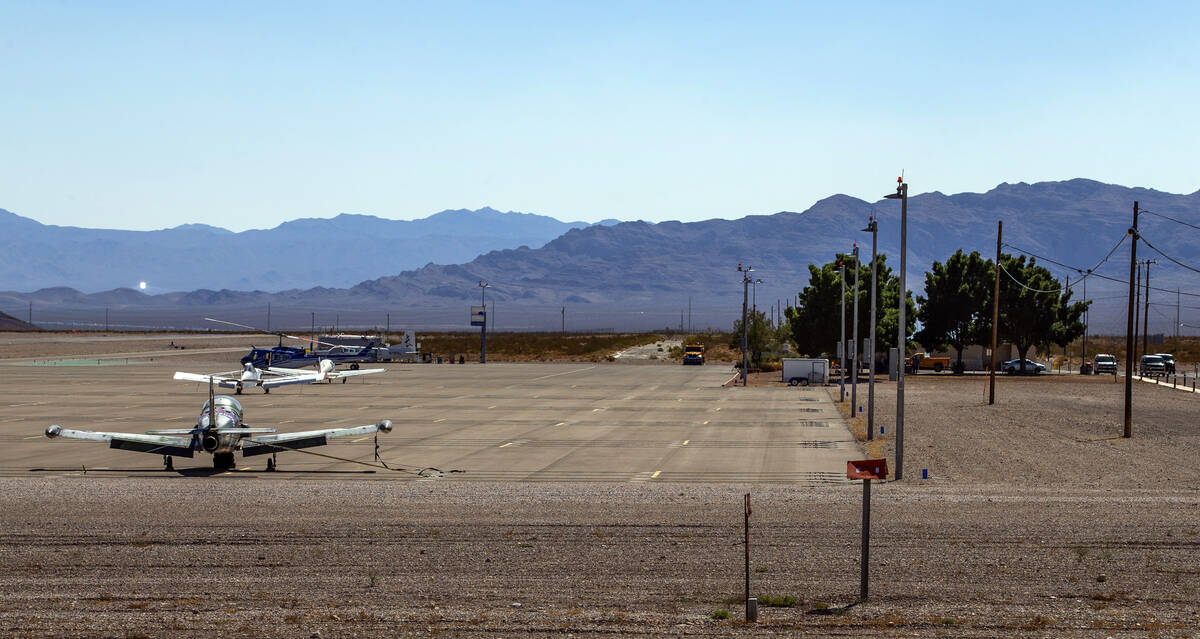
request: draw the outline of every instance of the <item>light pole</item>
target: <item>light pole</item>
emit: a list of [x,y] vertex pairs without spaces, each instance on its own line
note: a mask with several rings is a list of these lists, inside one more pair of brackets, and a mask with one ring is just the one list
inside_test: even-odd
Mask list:
[[904,356],[906,352],[906,239],[908,185],[900,176],[895,193],[883,196],[887,199],[901,199],[901,229],[900,242],[898,323],[897,362],[898,372],[897,376],[896,443],[896,456],[895,479],[901,481],[903,473],[904,398]]
[[851,376],[852,392],[851,390],[852,417],[857,415],[858,410],[857,397],[857,375],[859,366],[858,355],[858,316],[860,267],[859,262],[859,250],[856,243],[854,243],[852,252],[855,270],[855,278],[853,298],[852,340],[850,345],[851,365],[852,369]]
[[877,222],[870,215],[868,226],[861,230],[872,233],[872,249],[871,264],[872,268],[871,281],[871,296],[870,327],[869,332],[870,358],[868,401],[868,416],[867,439],[872,441],[874,428],[874,395],[875,375],[876,329],[877,261]]
[[484,316],[484,320],[481,326],[481,345],[480,364],[486,363],[486,343],[487,317],[485,296],[486,288],[491,285],[481,280],[477,283],[481,290],[481,305],[483,309]]
[[743,386],[747,386],[748,378],[747,332],[747,309],[749,284],[752,278],[753,267],[747,266],[744,267],[740,262],[738,265],[738,271],[742,273],[743,285],[743,301],[742,316],[743,332],[741,340],[742,360],[742,367],[741,371]]
[[1156,259],[1148,259],[1143,262],[1146,268],[1146,275],[1145,294],[1143,314],[1142,349],[1142,355],[1148,354],[1147,346],[1148,340],[1148,312],[1150,293],[1150,264],[1157,264]]
[[764,281],[760,279],[756,279],[751,282],[752,288],[752,312],[755,313],[757,312],[756,299],[756,285]]
[[839,348],[838,350],[840,369],[839,381],[840,395],[839,401],[844,403],[846,397],[844,389],[845,381],[846,353],[845,326],[846,313],[845,306],[845,266],[844,261],[839,261],[839,266],[841,285],[841,328]]

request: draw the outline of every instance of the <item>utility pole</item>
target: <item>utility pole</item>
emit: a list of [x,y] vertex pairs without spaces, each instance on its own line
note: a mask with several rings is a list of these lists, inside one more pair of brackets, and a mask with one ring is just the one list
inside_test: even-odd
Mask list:
[[1177,288],[1177,310],[1175,326],[1175,336],[1178,340],[1180,336],[1180,307],[1181,309],[1180,300],[1180,290],[1181,289]]
[[844,261],[839,261],[839,265],[841,285],[841,327],[839,348],[838,348],[840,371],[839,380],[840,394],[839,401],[844,403],[846,397],[844,389],[845,382],[846,354],[846,344],[845,333],[846,323],[845,294],[845,266]]
[[742,273],[743,285],[743,299],[742,316],[743,332],[741,340],[742,360],[742,367],[741,371],[743,386],[745,387],[748,382],[748,364],[747,341],[747,312],[749,284],[753,268],[749,266],[744,267],[740,262],[738,265],[738,271]]
[[851,362],[851,380],[852,388],[851,392],[852,418],[858,414],[857,394],[857,377],[859,365],[858,356],[858,329],[859,281],[860,277],[859,250],[855,242],[852,251],[855,270],[855,278],[853,298],[852,341],[850,346]]
[[28,315],[28,320],[27,320],[29,324],[32,324],[32,310],[33,302],[31,301],[29,302]]
[[561,314],[562,324],[561,332],[565,334],[565,306],[563,306],[561,310]]
[[311,330],[311,338],[315,344],[315,312],[310,312]]
[[1138,338],[1138,331],[1141,320],[1141,269],[1142,261],[1137,261],[1135,277],[1137,283],[1135,295],[1134,322],[1134,344],[1135,348],[1134,357],[1135,365],[1138,361],[1138,354],[1137,350]]
[[1138,221],[1139,207],[1136,200],[1133,206],[1133,223],[1128,232],[1132,237],[1130,256],[1130,266],[1127,327],[1126,354],[1125,396],[1124,411],[1124,426],[1123,437],[1128,438],[1132,437],[1132,379],[1134,363],[1134,328],[1135,292],[1137,285],[1137,272],[1136,249],[1138,237]]
[[[1089,327],[1089,318],[1090,304],[1089,307],[1085,307],[1084,316],[1084,322],[1085,328],[1082,340],[1082,350],[1081,365],[1086,362],[1087,352],[1087,338]],[[1087,275],[1084,276],[1083,281],[1082,293],[1083,297],[1083,302],[1087,303],[1086,283],[1087,285],[1087,276],[1090,275],[1090,269]]]
[[1147,344],[1148,342],[1148,314],[1150,299],[1150,265],[1158,262],[1155,260],[1148,259],[1143,262],[1146,268],[1146,274],[1145,295],[1143,317],[1142,344],[1142,355],[1148,354]]
[[385,337],[383,341],[386,342],[390,340],[390,313],[387,313],[386,316],[385,333]]
[[1000,290],[1000,261],[1002,241],[1002,220],[998,220],[995,269],[995,279],[993,301],[991,353],[991,361],[989,375],[989,405],[994,405],[995,399],[995,376],[997,361],[999,311],[998,313]]
[[898,358],[896,428],[896,457],[895,480],[901,480],[903,475],[904,398],[904,368],[903,363],[906,350],[906,301],[907,297],[906,280],[906,250],[907,204],[908,184],[903,182],[903,177],[899,177],[896,192],[885,196],[886,199],[901,199],[901,223],[899,277],[898,328]]
[[877,223],[871,215],[869,219],[868,227],[862,230],[872,233],[871,282],[871,301],[869,339],[870,349],[868,353],[870,360],[868,398],[868,415],[867,440],[873,440],[874,424],[875,359],[876,347],[876,306],[877,284]]
[[486,363],[486,343],[487,321],[487,317],[485,293],[489,284],[481,280],[477,283],[481,290],[481,305],[484,310],[484,317],[481,326],[481,345],[480,364]]
[[268,303],[267,316],[267,330],[270,331],[271,325],[271,303]]
[[690,334],[694,332],[692,320],[692,298],[693,297],[689,296],[688,315],[688,333]]
[[110,307],[106,306],[105,313],[105,332],[107,333],[109,330],[109,308]]

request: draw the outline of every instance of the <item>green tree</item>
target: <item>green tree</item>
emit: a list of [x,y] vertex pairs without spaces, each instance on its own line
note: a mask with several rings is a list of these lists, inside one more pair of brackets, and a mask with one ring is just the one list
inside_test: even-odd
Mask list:
[[[845,263],[846,291],[846,337],[849,342],[853,334],[853,305],[854,257],[849,254],[836,254],[835,260],[820,267],[809,265],[810,283],[799,294],[799,307],[787,309],[785,325],[792,341],[801,354],[835,356],[837,343],[841,335],[841,295],[842,285],[839,263]],[[886,254],[877,254],[879,283],[877,295],[876,351],[881,352],[896,345],[898,324],[899,279],[886,264]],[[869,336],[870,322],[870,288],[871,268],[869,259],[859,265],[859,340]],[[906,335],[911,335],[915,327],[916,311],[911,292],[906,293]]]
[[[763,352],[768,350],[777,338],[775,329],[767,318],[765,312],[747,309],[747,346],[750,361],[752,365],[757,366],[761,364]],[[742,321],[739,317],[734,323],[733,332],[731,333],[730,348],[740,351],[742,334]]]
[[966,254],[960,249],[943,264],[934,261],[931,271],[925,273],[925,296],[916,298],[921,307],[917,314],[923,328],[913,337],[929,350],[949,345],[958,352],[954,371],[963,371],[962,357],[965,346],[990,340],[991,299],[994,283],[994,263],[983,259],[978,252]]
[[1063,291],[1062,285],[1046,268],[1036,265],[1036,260],[1031,257],[1027,263],[1024,255],[1016,257],[1001,253],[1000,314],[999,336],[1016,345],[1019,353],[1021,374],[1025,372],[1025,361],[1029,348],[1037,344],[1046,343],[1066,344],[1082,335],[1084,328],[1080,319],[1090,302],[1070,303],[1071,291]]

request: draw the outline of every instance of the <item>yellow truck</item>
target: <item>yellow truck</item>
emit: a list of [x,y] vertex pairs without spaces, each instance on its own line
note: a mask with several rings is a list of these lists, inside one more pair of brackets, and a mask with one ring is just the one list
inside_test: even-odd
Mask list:
[[701,365],[705,364],[705,348],[703,344],[688,344],[684,346],[683,352],[682,365],[688,365],[690,364]]
[[950,368],[950,357],[939,357],[931,356],[926,352],[915,353],[910,357],[905,359],[905,367],[907,372],[917,372],[920,370],[931,370],[939,373],[946,369]]

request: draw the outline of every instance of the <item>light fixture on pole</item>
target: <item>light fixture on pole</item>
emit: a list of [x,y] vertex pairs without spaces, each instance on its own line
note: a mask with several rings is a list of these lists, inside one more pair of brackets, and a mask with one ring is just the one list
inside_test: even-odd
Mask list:
[[839,269],[841,284],[841,322],[840,341],[838,345],[839,369],[839,386],[840,392],[839,401],[844,403],[846,398],[845,389],[846,348],[845,331],[846,322],[845,301],[845,266],[844,261],[839,260]]
[[485,298],[486,288],[491,285],[481,280],[477,283],[481,290],[481,305],[483,309],[484,320],[481,326],[481,345],[480,364],[486,363],[486,333],[487,329],[486,322],[487,315],[486,308],[486,302]]
[[903,475],[904,398],[904,361],[907,343],[906,308],[907,293],[906,284],[906,236],[908,184],[903,181],[903,177],[899,177],[895,193],[884,195],[886,199],[901,199],[900,251],[899,272],[897,364],[896,421],[896,453],[895,480],[901,480]]
[[871,301],[869,337],[870,348],[868,352],[870,361],[868,397],[868,410],[867,439],[872,441],[874,430],[874,402],[875,380],[875,355],[877,351],[876,344],[876,307],[877,285],[877,223],[872,216],[869,216],[869,223],[862,231],[872,233],[871,276]]

